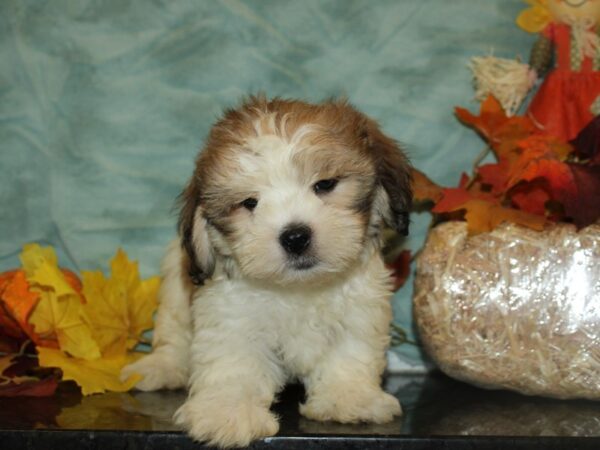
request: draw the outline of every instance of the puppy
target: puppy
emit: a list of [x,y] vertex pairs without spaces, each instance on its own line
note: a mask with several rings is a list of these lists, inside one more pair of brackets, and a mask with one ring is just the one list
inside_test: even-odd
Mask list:
[[342,100],[314,105],[298,101],[252,97],[237,109],[228,111],[213,128],[199,157],[192,177],[182,195],[178,240],[170,245],[162,266],[163,276],[152,353],[123,370],[124,378],[135,372],[144,376],[136,387],[142,390],[188,387],[190,395],[174,417],[194,439],[223,447],[245,446],[253,440],[276,434],[279,423],[269,408],[287,380],[301,380],[308,395],[299,412],[309,419],[349,423],[390,421],[402,412],[398,400],[379,387],[389,340],[391,279],[380,254],[382,228],[385,224],[406,234],[411,196],[409,163],[395,141],[384,135],[376,123]]

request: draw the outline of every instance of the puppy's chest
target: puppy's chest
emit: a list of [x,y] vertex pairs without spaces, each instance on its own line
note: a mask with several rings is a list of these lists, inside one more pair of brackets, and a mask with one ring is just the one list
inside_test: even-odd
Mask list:
[[275,350],[289,371],[297,375],[301,375],[341,340],[345,333],[349,332],[349,327],[346,319],[353,314],[353,307],[351,299],[343,297],[340,292],[330,292],[328,298],[307,296],[290,305],[289,298],[283,308],[276,308],[275,317],[272,323],[276,330],[277,339]]

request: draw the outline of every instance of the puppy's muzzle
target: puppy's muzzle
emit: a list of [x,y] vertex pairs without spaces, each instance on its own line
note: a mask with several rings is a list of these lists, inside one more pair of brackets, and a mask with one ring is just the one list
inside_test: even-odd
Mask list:
[[292,224],[285,228],[279,237],[279,242],[289,256],[301,256],[309,247],[311,242],[312,234],[311,228],[303,224]]

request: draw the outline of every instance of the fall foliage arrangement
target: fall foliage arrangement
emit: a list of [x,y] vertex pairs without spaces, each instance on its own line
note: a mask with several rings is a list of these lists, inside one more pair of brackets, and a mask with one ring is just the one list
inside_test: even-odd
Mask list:
[[[541,35],[533,48],[529,65],[493,57],[475,58],[472,64],[477,98],[482,101],[479,116],[459,107],[455,112],[460,122],[473,129],[485,140],[486,148],[475,160],[471,176],[463,173],[457,188],[441,188],[420,173],[414,174],[417,200],[433,200],[434,223],[418,257],[413,302],[415,321],[425,350],[443,371],[456,378],[493,389],[503,388],[534,395],[600,400],[600,374],[598,288],[600,281],[600,74],[600,2],[584,0],[575,4],[556,0],[526,0],[531,6],[518,17],[519,26]],[[515,115],[530,89],[537,80],[542,81],[523,116]],[[491,151],[496,161],[486,162]]]
[[[475,129],[487,143],[486,150],[475,162],[472,176],[463,174],[457,188],[441,188],[419,173],[415,178],[419,197],[433,200],[434,226],[418,256],[413,298],[414,317],[424,349],[440,368],[451,377],[493,389],[504,388],[531,395],[540,395],[564,399],[577,398],[600,400],[600,362],[597,299],[600,276],[600,117],[595,118],[570,143],[541,132],[528,116],[507,116],[498,100],[490,95],[482,104],[479,116],[457,107],[456,115],[466,125]],[[480,164],[486,151],[492,151],[497,162]]]
[[[436,202],[433,213],[444,213],[444,218],[456,218],[459,211],[463,211],[470,233],[490,231],[504,221],[520,224],[538,230],[553,222],[572,222],[580,229],[596,222],[600,216],[600,2],[593,0],[566,2],[559,0],[524,0],[528,5],[515,20],[519,28],[538,36],[531,50],[529,63],[490,56],[473,58],[471,63],[477,99],[483,102],[478,117],[461,108],[456,109],[457,116],[466,125],[474,128],[484,139],[496,158],[496,163],[480,165],[481,159],[476,160],[472,177],[463,175],[458,188],[439,190],[429,197]],[[539,87],[532,94],[523,116],[514,116],[532,88],[539,81]]]
[[137,263],[130,261],[122,250],[118,250],[111,262],[111,276],[105,277],[101,272],[83,271],[80,278],[73,272],[59,268],[56,254],[51,247],[44,248],[36,244],[26,244],[20,256],[22,268],[0,274],[0,396],[45,396],[54,394],[60,380],[73,380],[85,395],[110,391],[122,392],[131,389],[139,379],[135,375],[122,382],[119,378],[121,368],[142,355],[134,349],[143,339],[142,333],[153,327],[152,317],[157,305],[157,294],[160,282],[159,277],[140,280]]
[[417,195],[422,200],[429,198],[435,202],[432,212],[441,214],[443,219],[465,219],[471,234],[489,231],[506,221],[539,230],[551,222],[572,222],[579,228],[595,223],[600,217],[600,119],[595,119],[570,144],[550,135],[538,133],[535,124],[528,116],[518,116],[508,117],[500,104],[492,95],[481,104],[481,113],[477,116],[462,108],[456,108],[456,115],[466,125],[474,128],[482,137],[495,156],[497,162],[484,164],[475,163],[473,175],[469,176],[463,173],[458,188],[441,188],[430,183],[417,185]]

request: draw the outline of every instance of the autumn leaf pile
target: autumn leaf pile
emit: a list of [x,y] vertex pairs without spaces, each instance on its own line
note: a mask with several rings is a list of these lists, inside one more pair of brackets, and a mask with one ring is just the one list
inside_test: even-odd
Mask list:
[[473,176],[463,174],[457,188],[441,188],[419,173],[415,178],[415,188],[417,199],[429,199],[435,202],[432,212],[438,213],[444,218],[466,220],[470,233],[490,231],[502,222],[507,221],[540,230],[548,223],[558,221],[573,222],[579,229],[600,220],[600,123],[597,119],[571,143],[562,142],[556,138],[539,133],[531,119],[525,116],[507,117],[498,101],[490,95],[482,104],[478,117],[463,108],[456,108],[456,115],[465,124],[475,129],[485,141],[495,156],[497,162],[475,166]]
[[53,248],[43,248],[36,244],[27,244],[20,256],[22,268],[0,274],[0,396],[28,395],[35,396],[51,395],[56,388],[59,380],[73,380],[79,385],[84,395],[109,391],[123,392],[132,388],[139,378],[133,376],[123,382],[118,377],[123,366],[136,360],[141,354],[132,350],[142,339],[142,332],[153,327],[152,317],[157,305],[158,277],[140,280],[137,263],[130,261],[121,249],[111,261],[111,276],[106,278],[101,272],[82,271],[81,279],[74,273],[60,268]]

